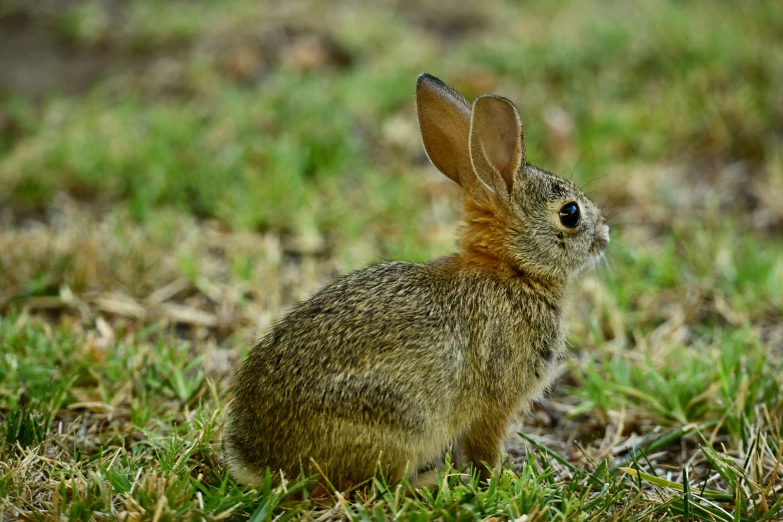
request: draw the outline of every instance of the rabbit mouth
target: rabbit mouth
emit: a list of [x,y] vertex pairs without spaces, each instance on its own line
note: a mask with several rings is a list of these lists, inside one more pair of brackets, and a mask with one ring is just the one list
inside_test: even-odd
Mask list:
[[602,222],[597,225],[592,243],[589,250],[589,255],[583,265],[576,270],[574,275],[581,273],[596,265],[601,260],[609,245],[610,240],[609,235],[609,226]]
[[609,230],[609,226],[601,221],[596,228],[592,244],[590,248],[591,260],[593,264],[600,260],[603,256],[609,245],[610,241]]

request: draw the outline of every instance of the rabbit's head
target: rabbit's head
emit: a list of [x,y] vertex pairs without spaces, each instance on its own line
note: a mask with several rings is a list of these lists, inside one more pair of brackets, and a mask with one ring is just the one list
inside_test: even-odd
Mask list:
[[436,78],[423,73],[418,79],[416,93],[417,112],[425,150],[433,164],[444,174],[462,187],[465,225],[459,245],[463,251],[491,264],[501,263],[516,271],[541,279],[565,280],[597,262],[609,245],[609,228],[599,210],[575,184],[526,163],[523,125],[517,110],[511,101],[498,96],[484,95],[476,99],[472,106],[459,94]]

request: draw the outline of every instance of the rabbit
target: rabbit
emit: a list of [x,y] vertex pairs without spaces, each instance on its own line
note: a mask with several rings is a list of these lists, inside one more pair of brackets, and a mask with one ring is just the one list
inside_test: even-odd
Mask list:
[[421,475],[455,443],[484,480],[489,479],[501,464],[501,447],[511,421],[549,386],[565,353],[564,303],[570,279],[599,260],[609,245],[609,228],[597,207],[571,182],[526,163],[523,125],[514,103],[497,95],[482,95],[472,104],[437,78],[423,73],[417,80],[415,101],[424,149],[435,167],[461,187],[464,225],[459,234],[458,252],[423,263],[394,261],[381,263],[339,278],[293,308],[252,348],[233,380],[225,432],[225,458],[231,474],[238,483],[262,484],[267,468],[288,477],[319,472],[333,484],[360,484],[380,473],[393,483],[405,478],[416,486],[432,480],[432,471]]

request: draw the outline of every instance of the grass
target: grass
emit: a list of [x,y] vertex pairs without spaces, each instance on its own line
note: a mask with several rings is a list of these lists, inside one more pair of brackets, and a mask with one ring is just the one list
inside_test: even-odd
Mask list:
[[[136,0],[124,6],[83,0],[48,8],[20,2],[0,8],[0,23],[20,23],[50,32],[59,46],[48,51],[67,68],[69,53],[118,63],[87,89],[75,93],[66,76],[42,95],[0,91],[0,519],[137,520],[205,519],[506,520],[783,520],[783,352],[783,108],[783,8],[777,3],[587,2],[467,2],[443,12],[435,2],[401,2],[365,7],[351,4],[227,2],[177,2],[172,6]],[[452,250],[458,222],[457,189],[427,164],[418,136],[412,98],[415,76],[424,70],[441,77],[470,97],[493,91],[515,100],[525,121],[528,155],[533,162],[576,179],[611,216],[613,242],[607,263],[575,284],[570,314],[571,358],[553,392],[509,435],[505,470],[486,487],[446,469],[439,490],[413,493],[378,476],[365,491],[316,493],[303,478],[246,489],[233,483],[221,461],[222,423],[230,375],[251,343],[289,307],[335,276],[385,258],[423,261]]]

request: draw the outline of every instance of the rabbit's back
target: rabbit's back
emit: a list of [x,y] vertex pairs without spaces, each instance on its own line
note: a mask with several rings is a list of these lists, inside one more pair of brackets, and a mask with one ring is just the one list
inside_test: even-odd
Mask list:
[[[249,355],[247,371],[239,376],[241,386],[244,379],[255,389],[265,382],[277,389],[288,389],[297,400],[308,399],[318,400],[340,390],[327,388],[338,380],[352,390],[377,386],[382,378],[400,380],[397,386],[422,392],[415,377],[437,378],[446,372],[458,369],[469,340],[466,324],[459,317],[459,310],[443,299],[443,290],[429,265],[401,262],[390,262],[373,266],[341,278],[325,287],[292,310],[258,345]],[[372,379],[362,382],[363,375],[371,375]]]

